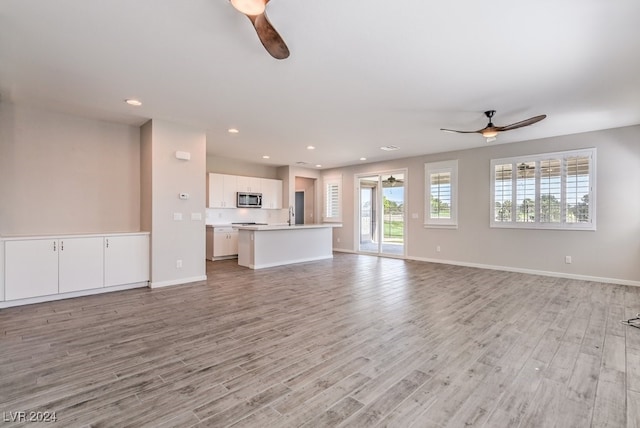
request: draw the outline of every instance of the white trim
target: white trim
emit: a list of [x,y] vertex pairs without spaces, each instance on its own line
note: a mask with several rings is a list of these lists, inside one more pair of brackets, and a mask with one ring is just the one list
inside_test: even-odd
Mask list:
[[47,302],[72,298],[81,297],[125,290],[148,287],[149,285],[147,281],[135,283],[109,287],[78,291],[67,293],[49,295],[8,301],[0,302],[0,308],[5,308],[24,305]]
[[350,249],[340,248],[333,248],[332,252],[333,250],[334,252],[349,253],[354,254],[357,252],[355,251]]
[[408,260],[427,262],[468,267],[501,271],[521,273],[553,277],[579,280],[596,282],[614,284],[633,286],[640,286],[640,281],[584,275],[566,273],[562,272],[544,271],[522,268],[482,264],[450,260],[437,259],[418,257],[407,257]]
[[249,269],[259,269],[273,267],[286,265],[300,263],[315,261],[324,260],[333,258],[333,254],[329,256],[322,256],[306,258],[292,260],[280,261],[282,262],[266,263],[257,265],[253,264],[249,264]]
[[[596,216],[596,189],[597,175],[596,168],[597,148],[584,148],[566,151],[515,156],[507,158],[491,159],[490,164],[490,228],[531,229],[566,230],[595,231],[597,227]],[[567,223],[565,217],[566,168],[565,164],[566,158],[576,156],[584,156],[589,158],[589,182],[590,186],[589,197],[589,223]],[[558,159],[562,160],[561,189],[562,195],[560,203],[562,212],[561,221],[556,223],[541,222],[539,217],[540,195],[540,175],[539,162],[550,159]],[[516,218],[518,209],[516,201],[517,195],[516,187],[517,179],[517,164],[524,162],[536,162],[534,179],[535,183],[535,222],[517,222]],[[511,220],[503,222],[495,221],[495,183],[496,165],[511,164],[513,168],[511,199],[512,197]]]
[[[402,257],[406,258],[408,246],[408,224],[410,208],[410,202],[408,197],[409,191],[409,168],[397,168],[388,170],[357,173],[353,174],[353,191],[354,196],[353,200],[354,206],[353,218],[354,222],[353,239],[355,250],[352,252],[358,254],[388,256],[388,253],[370,252],[359,251],[360,233],[360,198],[361,196],[359,182],[360,178],[373,176],[377,176],[381,188],[382,175],[391,175],[394,173],[400,173],[404,175],[404,182],[403,186],[404,198],[403,222],[404,226],[403,231],[403,252]],[[380,203],[382,209],[382,197],[380,197]],[[380,196],[382,195],[382,189],[380,189]],[[384,222],[380,222],[381,228]]]
[[[424,178],[425,185],[424,204],[424,228],[452,228],[457,229],[458,225],[458,159],[445,161],[428,163],[424,164],[425,177]],[[450,219],[439,219],[431,218],[431,175],[439,173],[450,173],[450,200]]]
[[[343,214],[343,177],[341,173],[337,175],[328,175],[322,177],[322,202],[323,200],[322,209],[322,213],[321,217],[322,221],[327,223],[334,222],[341,223]],[[338,215],[334,217],[327,217],[327,208],[328,203],[327,196],[327,185],[336,185],[338,189]]]
[[154,289],[156,288],[160,288],[169,286],[186,284],[196,282],[203,281],[207,281],[207,275],[201,275],[203,276],[198,276],[173,280],[157,282],[150,282],[150,288]]

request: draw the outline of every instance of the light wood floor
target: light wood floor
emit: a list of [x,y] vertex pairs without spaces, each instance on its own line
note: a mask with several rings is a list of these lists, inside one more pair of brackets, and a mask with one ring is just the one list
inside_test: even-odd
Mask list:
[[208,262],[208,283],[155,290],[141,289],[0,310],[0,411],[6,420],[13,411],[55,411],[58,422],[41,426],[187,427],[191,426],[278,427],[310,426],[483,427],[640,427],[640,330],[618,323],[640,312],[640,288],[338,253],[333,260],[254,271],[237,267],[234,261]]

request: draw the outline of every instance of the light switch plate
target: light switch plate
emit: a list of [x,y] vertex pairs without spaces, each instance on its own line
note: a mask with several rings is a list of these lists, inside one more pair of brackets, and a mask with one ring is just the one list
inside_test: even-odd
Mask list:
[[193,213],[191,213],[191,220],[197,221],[202,220],[202,216],[201,213],[197,212]]
[[174,213],[173,216],[174,221],[182,221],[182,213]]

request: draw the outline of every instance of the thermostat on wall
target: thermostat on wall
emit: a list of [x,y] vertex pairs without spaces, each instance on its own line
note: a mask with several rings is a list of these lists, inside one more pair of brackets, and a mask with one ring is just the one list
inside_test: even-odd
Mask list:
[[179,193],[179,197],[180,199],[185,200],[189,199],[189,194],[187,193]]
[[191,156],[189,152],[180,151],[176,151],[175,155],[177,159],[189,161]]

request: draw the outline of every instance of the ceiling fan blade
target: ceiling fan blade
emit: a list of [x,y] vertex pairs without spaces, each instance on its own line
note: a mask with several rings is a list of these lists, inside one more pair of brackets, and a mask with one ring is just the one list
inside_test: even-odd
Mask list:
[[542,120],[546,118],[546,115],[540,115],[525,120],[508,125],[504,126],[500,126],[496,127],[497,132],[498,131],[506,131],[515,129],[527,126],[533,124]]
[[259,15],[251,16],[253,15],[246,15],[252,23],[260,40],[267,51],[271,56],[277,59],[285,59],[289,57],[290,53],[287,46],[282,38],[269,21],[265,12]]
[[482,131],[483,130],[473,131],[466,131],[447,129],[441,128],[440,130],[445,132],[460,133],[481,133]]

